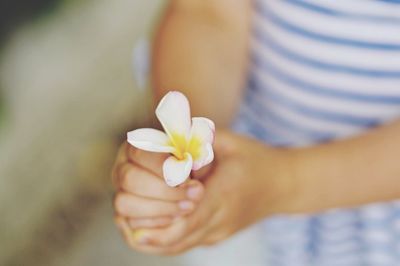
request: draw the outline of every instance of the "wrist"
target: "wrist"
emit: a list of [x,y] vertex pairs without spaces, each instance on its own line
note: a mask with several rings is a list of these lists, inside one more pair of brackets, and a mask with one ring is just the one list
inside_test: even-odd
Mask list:
[[299,165],[300,155],[296,149],[274,148],[268,147],[267,155],[262,158],[263,171],[262,171],[261,176],[263,184],[263,190],[267,192],[262,193],[263,197],[263,203],[266,208],[264,216],[268,216],[272,215],[297,213],[301,212],[301,197],[303,189],[301,186],[303,185],[299,178]]

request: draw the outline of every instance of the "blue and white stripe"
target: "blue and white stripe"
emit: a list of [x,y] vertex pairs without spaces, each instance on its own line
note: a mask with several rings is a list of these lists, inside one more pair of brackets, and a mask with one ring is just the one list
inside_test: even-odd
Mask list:
[[[357,135],[372,127],[388,123],[400,117],[400,0],[349,0],[343,1],[313,0],[255,0],[254,20],[250,66],[247,90],[234,126],[237,131],[253,136],[273,145],[282,146],[304,146]],[[268,219],[265,223],[266,256],[270,265],[352,265],[400,265],[400,201],[379,203],[358,208],[333,210],[310,216],[282,216]]]

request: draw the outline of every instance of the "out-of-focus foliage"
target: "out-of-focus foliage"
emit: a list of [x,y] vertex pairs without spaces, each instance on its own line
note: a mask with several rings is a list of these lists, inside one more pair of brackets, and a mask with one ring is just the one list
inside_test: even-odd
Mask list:
[[0,88],[0,131],[1,129],[3,124],[5,113],[5,105],[3,97],[2,91]]
[[[147,44],[161,8],[166,1],[112,0],[0,0],[0,265],[61,266],[95,265],[100,266],[146,265],[151,266],[177,266],[181,263],[180,259],[152,257],[133,252],[124,243],[113,223],[112,196],[110,173],[117,148],[126,137],[126,132],[149,122],[153,113],[148,111],[150,104],[150,93],[147,87]],[[232,248],[222,252],[216,251],[212,257],[208,252],[193,258],[201,264],[184,263],[183,265],[205,265],[205,257],[214,262],[216,256],[225,262]],[[247,242],[239,240],[242,245],[232,249],[241,251]]]
[[14,30],[23,23],[28,21],[39,16],[49,13],[54,10],[61,1],[62,0],[2,0],[0,3],[0,41],[1,43],[9,33]]
[[[0,130],[0,265],[128,265],[127,261],[137,262],[139,254],[128,251],[112,222],[110,173],[117,147],[123,140],[127,131],[148,121],[146,113],[150,102],[149,91],[136,87],[132,67],[132,55],[135,44],[139,39],[148,37],[161,1],[101,0],[39,1],[35,7],[24,1],[1,1],[2,29],[3,44],[0,52],[1,126]],[[108,260],[116,260],[110,254],[119,254],[120,264],[112,263]],[[98,228],[86,235],[88,228]],[[145,260],[145,265],[154,265]]]

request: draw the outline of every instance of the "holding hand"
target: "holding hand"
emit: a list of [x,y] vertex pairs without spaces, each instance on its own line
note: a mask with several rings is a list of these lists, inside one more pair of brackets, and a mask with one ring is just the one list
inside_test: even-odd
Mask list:
[[[114,201],[114,206],[116,213],[116,220],[125,222],[131,229],[144,228],[157,228],[169,225],[177,217],[191,213],[204,193],[202,184],[198,181],[192,180],[178,187],[173,188],[166,185],[162,175],[162,165],[168,155],[148,152],[136,149],[125,142],[121,147],[116,160],[113,172],[113,182],[117,191]],[[135,235],[133,230],[128,237],[135,237],[138,241],[143,242],[140,238],[140,234]]]
[[[140,229],[140,237],[145,241],[140,241],[132,234],[132,230],[121,216],[117,216],[117,223],[122,230],[130,246],[140,251],[155,254],[176,254],[187,250],[195,246],[212,244],[225,239],[241,229],[246,227],[271,214],[283,211],[288,211],[290,207],[289,199],[292,199],[293,184],[290,173],[291,157],[289,151],[270,148],[255,140],[225,131],[218,131],[214,148],[216,158],[211,168],[204,173],[193,172],[195,178],[201,178],[203,185],[194,179],[190,181],[204,193],[204,197],[198,197],[193,203],[193,209],[176,218],[173,223],[165,224],[161,227]],[[177,195],[185,195],[186,185],[175,188],[170,188],[170,199],[183,200]],[[160,198],[155,189],[152,195],[159,200],[166,200],[165,196]]]

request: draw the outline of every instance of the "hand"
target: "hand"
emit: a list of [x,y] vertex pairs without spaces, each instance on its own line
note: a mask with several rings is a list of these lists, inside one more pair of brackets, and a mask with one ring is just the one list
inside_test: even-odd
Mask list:
[[119,150],[112,174],[114,185],[117,191],[114,201],[114,206],[116,214],[115,220],[119,223],[123,222],[125,226],[129,228],[129,237],[143,242],[140,238],[140,230],[134,230],[140,228],[160,228],[171,224],[174,219],[181,216],[187,215],[193,211],[197,203],[202,197],[204,193],[203,185],[198,180],[191,180],[180,186],[174,188],[167,186],[162,176],[162,165],[167,156],[164,154],[152,153],[136,149],[127,143],[124,143]]
[[129,227],[121,221],[117,221],[122,229],[130,246],[140,251],[153,254],[171,255],[180,253],[197,246],[213,244],[225,239],[240,230],[271,214],[289,210],[290,202],[293,186],[291,179],[291,174],[286,171],[290,169],[291,157],[288,150],[271,148],[255,140],[220,130],[217,133],[214,148],[216,157],[211,171],[203,177],[205,189],[205,195],[192,214],[185,217],[178,218],[175,222],[164,228],[142,230],[142,236],[146,239],[146,243],[137,243],[131,236]]

